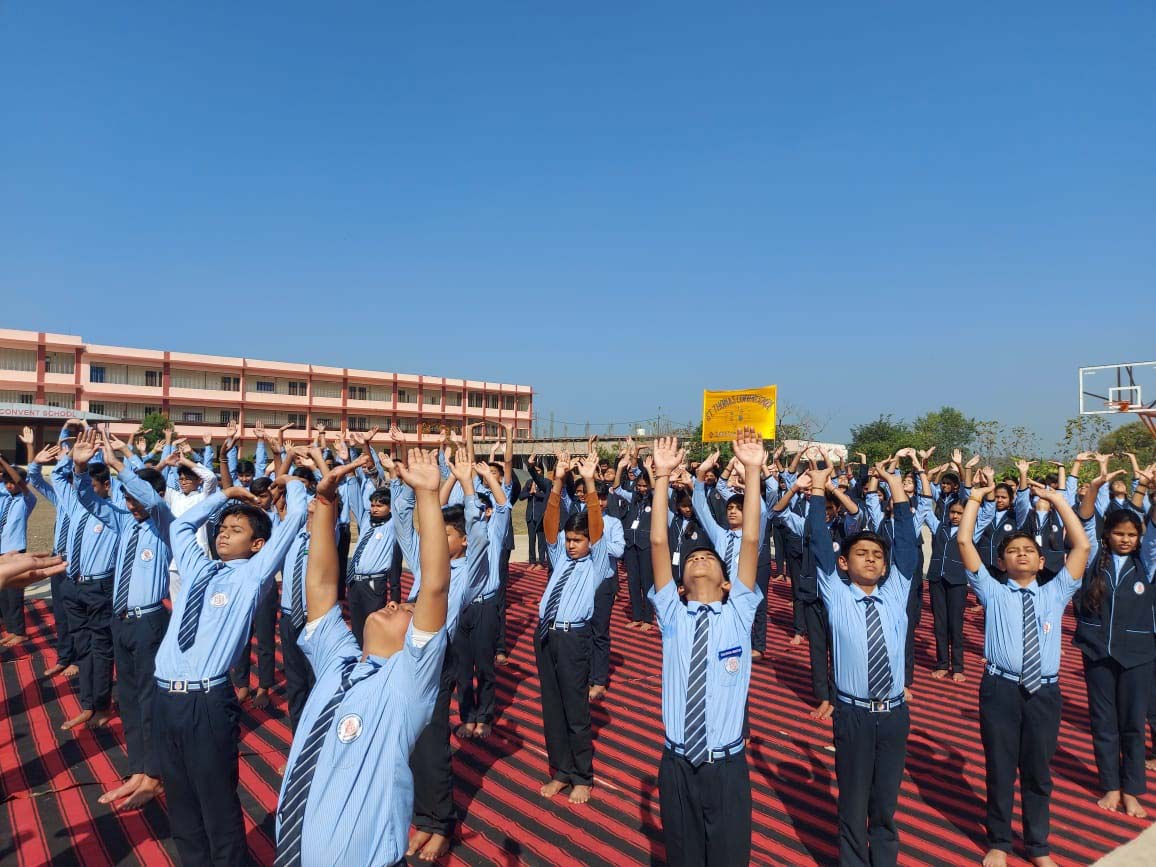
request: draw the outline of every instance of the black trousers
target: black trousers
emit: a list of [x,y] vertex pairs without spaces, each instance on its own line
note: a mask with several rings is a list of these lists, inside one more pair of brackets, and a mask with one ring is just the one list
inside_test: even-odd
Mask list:
[[171,832],[182,862],[186,865],[243,865],[248,863],[244,826],[238,791],[238,748],[240,709],[233,690],[224,685],[205,692],[174,694],[159,689],[154,706],[156,743],[168,807]]
[[547,559],[547,546],[544,528],[542,521],[532,522],[527,521],[528,541],[528,563],[533,564],[544,564]]
[[111,618],[112,643],[117,675],[117,698],[123,726],[130,774],[144,773],[152,777],[160,777],[160,760],[154,736],[154,708],[156,700],[155,663],[156,653],[168,627],[171,615],[167,609],[162,608],[138,618],[123,620],[117,616]]
[[808,641],[809,658],[813,693],[818,702],[833,701],[829,659],[830,629],[826,610],[821,600],[810,601],[800,600],[799,605],[803,615],[805,631]]
[[458,664],[457,684],[458,688],[459,717],[462,723],[490,723],[494,720],[495,697],[495,665],[494,661],[499,617],[498,600],[496,595],[487,600],[467,604],[462,611],[454,641],[454,656]]
[[1130,668],[1124,668],[1112,657],[1094,661],[1084,655],[1084,674],[1087,691],[1094,753],[1101,787],[1106,791],[1119,790],[1127,794],[1140,795],[1146,791],[1145,747],[1145,722],[1149,711],[1148,704],[1152,686],[1154,663],[1150,661]]
[[71,586],[65,601],[79,669],[78,691],[81,708],[85,710],[106,710],[110,707],[113,658],[111,624],[111,613],[113,580],[112,576],[101,580],[82,583],[69,581]]
[[313,671],[297,642],[301,631],[293,625],[291,614],[282,609],[279,624],[283,665],[285,676],[287,705],[291,729],[295,734],[304,705],[315,682]]
[[359,646],[363,645],[364,624],[370,614],[386,606],[388,599],[388,580],[384,577],[371,580],[361,580],[348,583],[347,596],[351,630]]
[[410,765],[414,780],[414,809],[413,824],[419,830],[448,837],[452,832],[454,820],[453,785],[451,762],[449,707],[455,679],[456,663],[452,649],[448,649],[443,664],[439,692],[430,721],[417,740],[410,758]]
[[807,630],[803,604],[796,592],[796,583],[802,571],[802,548],[784,542],[785,553],[784,558],[786,572],[788,576],[792,594],[793,620],[794,635],[805,635]]
[[627,572],[632,621],[648,623],[652,621],[653,611],[647,596],[653,585],[653,571],[650,549],[626,546],[623,561]]
[[56,632],[55,646],[57,657],[57,663],[64,666],[73,665],[76,661],[76,655],[73,636],[70,626],[66,600],[71,591],[76,585],[62,574],[51,577],[51,596]]
[[399,604],[402,602],[402,598],[401,577],[403,569],[403,553],[399,543],[395,543],[394,553],[388,577],[389,593],[389,601],[393,601]]
[[837,802],[840,852],[840,865],[859,865],[877,867],[896,864],[899,850],[899,837],[894,818],[905,762],[907,740],[910,729],[909,707],[905,704],[886,713],[874,713],[836,700],[833,725],[838,796]]
[[907,629],[905,639],[905,687],[912,687],[914,680],[915,656],[915,633],[922,617],[922,602],[923,578],[918,576],[911,581],[907,605]]
[[763,596],[757,606],[752,626],[751,638],[752,650],[765,654],[766,648],[767,619],[769,584],[773,560],[758,563],[756,578],[757,585]]
[[507,654],[506,622],[507,612],[507,595],[510,578],[509,566],[513,549],[503,549],[499,566],[498,611],[498,625],[495,644],[495,653]]
[[942,580],[928,582],[934,625],[936,652],[935,670],[947,670],[953,673],[962,673],[964,669],[963,636],[963,616],[967,601],[968,586],[964,584],[958,585],[949,584]]
[[338,550],[339,572],[338,592],[340,600],[344,600],[346,596],[348,563],[351,537],[350,525],[346,523],[338,524],[337,552]]
[[0,613],[3,617],[4,625],[10,635],[25,635],[24,588],[0,590]]
[[569,631],[549,630],[544,640],[535,639],[535,655],[540,679],[543,708],[543,721],[551,779],[571,785],[593,785],[593,752],[588,691],[588,683],[591,648],[591,628],[586,625]]
[[245,644],[238,661],[232,672],[232,680],[236,687],[250,687],[251,658],[250,650],[253,636],[257,639],[258,687],[268,690],[273,687],[275,675],[275,644],[277,616],[279,609],[279,594],[276,587],[272,587],[258,600],[251,627],[249,639]]
[[595,685],[608,686],[611,642],[610,631],[610,624],[613,607],[619,588],[619,580],[616,564],[615,573],[601,583],[595,592],[593,615],[591,621],[591,649],[589,683]]
[[750,864],[751,834],[751,793],[748,763],[745,751],[694,767],[691,763],[668,748],[663,753],[659,766],[658,784],[663,836],[666,852],[666,863],[672,867],[736,867]]
[[1056,749],[1062,702],[1059,684],[1044,685],[1033,695],[1026,692],[1016,682],[985,673],[979,690],[980,729],[985,755],[985,770],[987,793],[986,824],[989,848],[1012,852],[1013,836],[1011,824],[1017,770],[1020,778],[1024,842],[1028,859],[1049,854],[1050,798],[1052,787],[1050,764]]

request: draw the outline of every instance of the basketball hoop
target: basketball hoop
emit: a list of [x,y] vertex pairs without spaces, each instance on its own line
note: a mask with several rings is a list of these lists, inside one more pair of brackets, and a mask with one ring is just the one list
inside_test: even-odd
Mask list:
[[1131,411],[1136,413],[1147,428],[1152,436],[1156,439],[1156,409],[1152,408],[1138,408]]

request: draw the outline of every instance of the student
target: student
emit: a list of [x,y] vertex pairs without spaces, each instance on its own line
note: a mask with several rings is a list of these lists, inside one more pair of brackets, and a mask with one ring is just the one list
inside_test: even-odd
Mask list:
[[[631,617],[625,626],[647,632],[652,628],[653,611],[648,600],[648,594],[653,582],[650,547],[650,526],[652,522],[653,510],[650,481],[644,472],[634,477],[631,468],[631,457],[628,453],[619,458],[612,492],[627,504],[627,509],[622,519],[625,541],[623,560],[627,575]],[[665,516],[661,516],[660,521],[665,520]]]
[[[726,564],[704,537],[684,560],[682,588],[673,581],[666,522],[651,521],[651,547],[655,584],[649,594],[659,619],[663,644],[662,712],[666,740],[658,777],[663,836],[668,864],[724,866],[749,864],[751,841],[751,791],[743,728],[751,671],[751,630],[759,596],[756,581],[760,524],[764,521],[758,485],[746,485],[736,581],[732,581]],[[669,478],[685,457],[674,438],[661,438],[653,445],[655,504],[660,513],[668,507]],[[750,428],[740,430],[732,447],[753,480],[767,457],[761,438]]]
[[[854,532],[836,546],[823,512],[833,469],[824,454],[823,465],[812,469],[809,477],[800,477],[811,493],[806,524],[806,545],[815,555],[818,589],[830,622],[836,697],[833,725],[838,796],[840,865],[895,865],[900,841],[894,818],[903,771],[910,720],[903,689],[907,603],[916,562],[916,536],[906,492],[900,484],[892,487],[895,541],[892,551],[883,537],[871,531]],[[880,476],[888,474],[885,461],[875,467]]]
[[364,625],[365,645],[359,645],[342,619],[337,594],[339,564],[335,542],[335,496],[341,476],[351,471],[350,465],[336,467],[319,482],[314,508],[311,549],[306,580],[307,609],[315,613],[298,640],[317,678],[292,747],[277,809],[277,865],[352,864],[404,865],[415,782],[409,767],[410,752],[433,714],[448,639],[446,627],[450,574],[446,529],[438,496],[440,478],[436,453],[410,450],[408,467],[399,463],[400,479],[414,492],[420,530],[420,568],[424,586],[411,614],[408,607],[383,608],[369,614]]
[[[1121,507],[1107,510],[1100,537],[1091,544],[1088,571],[1074,601],[1076,629],[1072,643],[1082,651],[1093,747],[1103,796],[1096,802],[1100,808],[1114,812],[1122,806],[1127,815],[1141,818],[1147,815],[1138,798],[1146,791],[1145,766],[1145,723],[1152,686],[1156,645],[1153,635],[1156,589],[1152,584],[1156,566],[1156,528],[1149,513],[1143,519],[1130,508]],[[1117,471],[1094,478],[1085,501],[1095,500],[1100,490],[1123,471]]]
[[[541,686],[544,730],[551,778],[539,791],[547,799],[569,788],[569,801],[575,805],[588,802],[593,782],[593,757],[588,688],[594,594],[610,572],[600,504],[594,480],[598,465],[597,455],[591,454],[579,461],[579,471],[585,490],[587,509],[569,516],[560,534],[561,493],[571,463],[568,452],[557,455],[554,481],[543,522],[554,568],[539,604],[539,620],[535,633],[535,653]],[[636,489],[635,505],[642,494]]]
[[1037,582],[1044,565],[1041,548],[1030,534],[1019,530],[1004,538],[996,565],[1007,575],[1007,583],[1001,583],[988,573],[975,546],[977,518],[986,496],[994,490],[990,468],[984,470],[981,486],[972,490],[958,529],[959,553],[971,586],[986,611],[984,653],[987,663],[979,693],[980,726],[986,762],[987,806],[986,826],[989,849],[983,860],[984,867],[1004,867],[1013,843],[1011,823],[1016,773],[1020,775],[1024,842],[1028,858],[1038,867],[1053,867],[1048,845],[1051,783],[1050,763],[1056,749],[1062,699],[1058,679],[1061,651],[1061,626],[1064,609],[1079,586],[1091,548],[1082,523],[1060,492],[1030,481],[1038,497],[1047,499],[1063,518],[1071,548],[1065,567],[1044,587]]
[[[528,537],[528,565],[546,566],[546,543],[542,522],[548,491],[541,488],[531,476],[530,482],[522,489],[522,498],[525,502],[525,519]],[[532,454],[529,458],[528,464],[533,464],[536,456]]]
[[[0,476],[3,480],[3,485],[0,489],[0,555],[12,553],[24,553],[27,547],[27,522],[36,505],[36,498],[29,488],[27,469],[12,467],[0,454]],[[24,601],[24,588],[14,587],[0,591],[0,607],[8,634],[0,646],[7,647],[18,645],[26,641]]]
[[[1027,518],[1030,505],[1028,496],[1019,496],[1017,487],[1004,481],[996,485],[990,499],[994,512],[991,522],[985,527],[976,545],[987,572],[999,581],[1003,577],[996,564],[999,548],[1005,538],[1022,527]],[[1026,466],[1021,474],[1026,492]]]
[[608,560],[607,575],[595,592],[594,609],[591,626],[592,631],[590,673],[588,694],[591,701],[599,699],[607,692],[609,682],[611,636],[610,623],[613,607],[619,588],[618,564],[625,550],[625,534],[621,519],[605,512],[609,508],[610,486],[605,482],[600,482],[597,487],[600,506],[603,511],[603,535],[606,545]]
[[346,495],[352,515],[358,526],[359,538],[349,559],[346,574],[350,624],[355,640],[360,644],[363,640],[363,629],[366,617],[389,604],[389,580],[391,575],[396,544],[395,523],[392,519],[391,496],[389,489],[379,489],[360,469],[356,476],[348,479],[345,485]]
[[[95,450],[92,443],[78,442],[72,453],[80,503],[92,516],[120,538],[116,552],[110,617],[112,646],[117,675],[117,698],[124,731],[129,773],[123,783],[98,799],[121,810],[139,808],[161,791],[160,762],[153,733],[154,707],[156,694],[155,657],[171,618],[165,604],[169,592],[170,534],[172,514],[164,498],[165,479],[157,469],[141,468],[138,473],[130,463],[121,463],[112,444],[106,441],[103,448],[107,465],[118,473],[118,480],[125,490],[125,504],[122,508],[106,498],[95,495],[91,483],[86,480],[88,462]],[[139,464],[139,457],[125,458]]]
[[[157,700],[154,708],[156,737],[174,841],[183,863],[243,864],[247,856],[243,819],[237,791],[238,777],[239,704],[228,674],[248,642],[254,613],[261,598],[272,591],[274,576],[307,515],[305,483],[298,477],[282,476],[276,482],[285,488],[287,511],[275,530],[254,494],[236,486],[213,494],[173,522],[170,539],[182,580],[179,594],[173,599],[172,617],[156,657]],[[210,560],[196,538],[201,525],[230,498],[241,501],[223,508],[216,544],[219,560]]]
[[687,557],[691,551],[709,543],[707,535],[700,525],[694,513],[691,495],[684,490],[668,493],[668,500],[670,504],[670,518],[668,526],[668,543],[670,552],[671,568],[675,583],[682,585],[682,571]]

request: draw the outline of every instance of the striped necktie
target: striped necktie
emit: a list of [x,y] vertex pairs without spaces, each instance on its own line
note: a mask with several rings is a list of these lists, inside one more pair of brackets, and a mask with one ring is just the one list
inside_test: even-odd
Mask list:
[[305,611],[303,585],[303,575],[305,560],[308,553],[309,533],[307,532],[302,534],[292,573],[291,622],[296,629],[300,629],[305,624]]
[[544,640],[548,632],[550,624],[555,621],[558,611],[563,590],[568,580],[575,569],[579,561],[572,560],[557,581],[547,600],[546,611],[539,624],[537,636],[539,640]]
[[373,525],[370,525],[361,536],[353,556],[349,562],[347,579],[351,579],[353,575],[358,574],[358,568],[360,559],[364,550],[373,534]]
[[67,574],[69,578],[75,580],[80,577],[81,567],[82,544],[85,530],[90,515],[86,510],[81,516],[74,533],[71,549],[71,557],[68,568]]
[[1021,588],[1023,642],[1023,656],[1020,679],[1021,686],[1029,693],[1036,693],[1042,684],[1041,657],[1039,643],[1039,630],[1035,612],[1033,592]]
[[195,642],[205,594],[208,584],[226,565],[220,561],[214,561],[190,587],[186,597],[182,618],[178,633],[178,645],[181,652],[186,652]]
[[54,553],[60,556],[66,556],[68,541],[70,525],[70,515],[66,510],[63,515],[59,532],[57,536]]
[[15,496],[7,496],[5,499],[4,504],[0,513],[0,536],[1,538],[7,523],[10,511],[15,500]]
[[710,607],[701,604],[696,613],[695,629],[688,675],[688,683],[684,719],[684,753],[687,760],[696,768],[708,758],[706,711],[707,663],[710,626],[709,621]]
[[140,529],[139,522],[134,527],[126,543],[121,561],[120,572],[117,578],[117,584],[113,608],[114,614],[122,615],[127,611],[128,605],[129,589]]
[[866,596],[861,600],[865,605],[865,616],[868,650],[868,682],[869,698],[876,700],[884,700],[890,698],[893,685],[893,680],[886,642],[877,606],[880,601],[873,596]]
[[725,577],[726,580],[730,580],[730,573],[733,572],[731,559],[733,555],[735,538],[735,534],[734,531],[728,531],[728,537],[725,557],[725,561],[727,573]]
[[[343,662],[341,681],[338,688],[317,716],[302,747],[295,760],[279,808],[281,825],[279,834],[275,867],[298,867],[301,863],[301,847],[304,817],[310,788],[320,753],[337,712],[349,688],[358,681],[351,680],[351,675],[357,661],[351,657]],[[379,667],[375,665],[364,677],[370,677],[378,671]]]

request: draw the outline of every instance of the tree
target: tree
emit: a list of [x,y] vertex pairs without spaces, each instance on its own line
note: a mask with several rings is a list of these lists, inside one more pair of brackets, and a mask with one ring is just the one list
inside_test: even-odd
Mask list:
[[1111,425],[1103,415],[1077,415],[1067,420],[1065,424],[1064,438],[1057,445],[1058,453],[1065,457],[1072,457],[1081,452],[1096,450],[1101,439],[1110,433]]
[[[1142,421],[1135,421],[1122,426],[1100,438],[1097,449],[1103,454],[1121,454],[1130,452],[1136,455],[1137,460],[1142,468],[1156,462],[1156,441]],[[1112,465],[1113,468],[1125,468],[1131,471],[1130,461],[1117,459]]]
[[874,421],[858,426],[851,426],[851,441],[847,451],[852,454],[863,452],[871,463],[887,458],[903,448],[915,445],[911,427],[903,421],[894,421],[890,414],[881,416]]
[[149,449],[153,447],[158,440],[163,439],[165,429],[173,424],[166,414],[158,412],[153,412],[146,415],[140,424]]
[[949,455],[955,449],[966,449],[974,443],[978,432],[976,420],[968,417],[954,407],[944,406],[938,410],[929,412],[916,419],[912,426],[917,446],[926,448],[935,445],[940,456]]

